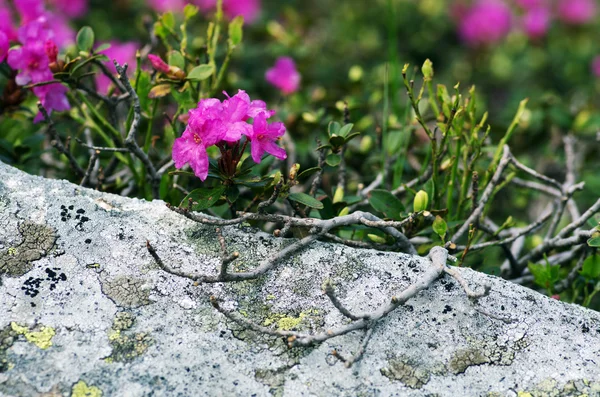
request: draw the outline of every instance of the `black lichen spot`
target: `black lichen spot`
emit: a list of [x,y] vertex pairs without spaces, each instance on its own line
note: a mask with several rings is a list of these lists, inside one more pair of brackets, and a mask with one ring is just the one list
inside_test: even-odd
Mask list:
[[75,212],[78,214],[84,214],[85,212],[85,210],[81,209],[79,209]]
[[62,269],[58,268],[46,268],[45,271],[47,275],[46,281],[50,281],[50,285],[49,287],[51,291],[55,289],[57,284],[62,281],[66,281],[67,279],[66,274],[64,273],[57,273]]
[[22,287],[21,288],[24,292],[26,296],[30,296],[32,298],[38,295],[41,284],[43,280],[43,279],[39,278],[29,277],[24,283]]
[[590,330],[590,329],[587,324],[583,324],[581,330],[582,328],[582,332],[584,333],[588,333]]
[[449,305],[445,305],[444,309],[442,313],[444,314],[448,313],[452,311],[452,309]]
[[454,288],[452,283],[447,283],[444,287],[447,292],[453,291],[451,290]]
[[89,244],[93,241],[92,240],[88,238],[88,239],[85,240],[86,245],[87,244]]

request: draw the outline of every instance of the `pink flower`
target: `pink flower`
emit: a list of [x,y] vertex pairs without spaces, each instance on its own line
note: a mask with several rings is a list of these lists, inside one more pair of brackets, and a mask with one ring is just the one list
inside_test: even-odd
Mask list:
[[[223,0],[223,11],[226,16],[231,19],[239,15],[243,15],[245,23],[254,23],[258,18],[261,6],[260,0]],[[218,0],[192,0],[192,2],[205,12],[215,8]]]
[[274,142],[284,135],[286,130],[284,124],[280,122],[276,122],[268,124],[264,113],[260,113],[254,120],[252,131],[252,133],[249,137],[251,142],[251,154],[252,158],[255,163],[260,163],[263,154],[266,152],[281,160],[285,159],[287,156],[286,151]]
[[173,146],[172,157],[175,163],[176,168],[181,168],[187,163],[189,163],[194,172],[203,182],[208,176],[209,161],[206,149],[222,140],[226,132],[221,119],[223,110],[221,102],[215,98],[205,99],[200,101],[197,108],[189,111],[189,122],[182,136],[176,139]]
[[21,18],[21,23],[26,23],[36,19],[44,15],[46,11],[42,0],[14,0],[14,4]]
[[246,123],[247,119],[256,117],[261,114],[268,118],[272,116],[275,112],[271,110],[266,110],[266,104],[262,101],[251,101],[247,93],[239,89],[237,94],[230,98],[225,92],[224,94],[229,98],[223,101],[223,111],[221,117],[224,125],[226,125],[225,132],[223,139],[228,142],[236,142],[244,135],[249,136],[252,132],[252,128],[250,124]]
[[[33,87],[33,91],[49,114],[51,114],[53,110],[60,111],[66,111],[70,109],[70,105],[67,99],[66,94],[68,90],[65,86],[59,83],[52,84]],[[34,119],[34,123],[41,121],[43,117],[40,111]]]
[[50,63],[57,62],[58,52],[58,48],[56,44],[51,40],[47,40],[44,46],[45,51],[48,57]]
[[52,79],[52,74],[49,68],[49,60],[45,50],[44,42],[38,41],[29,41],[21,47],[9,50],[7,62],[12,69],[20,71],[15,78],[17,85],[25,85],[29,83],[38,83]]
[[160,13],[164,13],[170,11],[182,13],[185,6],[185,0],[148,0],[149,6],[154,10]]
[[6,59],[9,48],[9,41],[7,35],[2,31],[0,31],[0,63],[4,61]]
[[301,76],[296,69],[293,59],[288,57],[281,57],[276,60],[275,66],[266,71],[265,77],[268,82],[281,90],[283,94],[287,95],[297,91],[301,80]]
[[595,76],[599,78],[600,78],[600,55],[597,55],[593,60],[591,66],[592,71]]
[[151,62],[152,66],[155,70],[166,74],[169,73],[169,65],[164,62],[160,57],[152,54],[148,54],[148,58]]
[[52,30],[53,34],[53,39],[58,46],[62,47],[70,45],[75,42],[76,34],[69,24],[69,22],[64,16],[47,12],[46,15],[48,26]]
[[515,0],[516,4],[522,8],[526,10],[529,10],[545,6],[547,2],[547,0]]
[[596,5],[595,0],[559,0],[557,8],[557,15],[563,22],[574,25],[587,23],[595,17],[596,11]]
[[[115,59],[122,65],[126,62],[131,68],[135,63],[136,52],[139,46],[134,42],[126,42],[122,43],[114,41],[110,42],[111,47],[101,52],[110,59],[104,63],[112,73],[116,73],[116,69],[112,60]],[[96,83],[98,91],[102,93],[107,93],[112,83],[110,78],[99,72],[96,76]]]
[[468,44],[472,46],[487,45],[495,43],[504,38],[509,32],[511,25],[512,14],[510,9],[504,2],[497,0],[478,0],[462,17],[459,28],[459,33],[462,39]]
[[81,17],[85,15],[88,9],[88,0],[48,0],[54,7],[57,10],[61,13],[70,18],[76,18]]
[[525,31],[528,36],[533,39],[537,39],[542,37],[546,34],[549,27],[550,21],[550,14],[549,10],[543,7],[530,9],[525,15],[523,21]]
[[16,40],[17,36],[17,32],[14,28],[10,11],[6,8],[0,7],[0,31],[5,34],[9,41]]

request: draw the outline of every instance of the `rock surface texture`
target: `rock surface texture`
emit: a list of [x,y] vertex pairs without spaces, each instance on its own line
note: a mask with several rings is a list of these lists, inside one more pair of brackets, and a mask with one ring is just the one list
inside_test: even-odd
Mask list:
[[[245,329],[212,308],[208,296],[217,296],[224,306],[266,327],[312,332],[325,330],[346,322],[320,289],[325,279],[332,279],[341,301],[350,309],[359,312],[375,309],[418,278],[431,264],[428,259],[400,254],[355,249],[340,245],[315,243],[279,264],[263,278],[246,282],[199,285],[161,270],[146,249],[148,239],[166,264],[187,272],[217,273],[220,251],[214,227],[199,225],[167,209],[163,201],[147,202],[88,190],[69,183],[30,176],[0,162],[0,396],[8,396],[394,396],[517,396],[600,395],[600,315],[584,308],[556,301],[517,285],[467,269],[459,270],[473,289],[489,283],[492,292],[475,306],[455,280],[446,275],[378,323],[362,360],[349,369],[331,355],[332,349],[350,355],[358,349],[364,332],[353,332],[310,348],[288,348],[284,340]],[[278,239],[244,225],[222,228],[229,248],[241,252],[232,269],[251,269],[261,259],[289,244],[290,240]]]

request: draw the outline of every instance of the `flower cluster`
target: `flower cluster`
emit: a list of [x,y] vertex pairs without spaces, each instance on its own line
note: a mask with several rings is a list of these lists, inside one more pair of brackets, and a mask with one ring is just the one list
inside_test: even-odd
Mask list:
[[506,0],[475,0],[470,7],[464,8],[459,7],[455,9],[459,27],[459,35],[464,42],[472,46],[491,45],[500,41],[513,29],[519,29],[532,39],[537,40],[545,36],[553,20],[558,20],[567,25],[580,25],[588,23],[595,17],[597,10],[596,0],[514,0],[518,8],[514,10],[509,7],[510,2]]
[[[64,45],[68,41],[60,30],[55,29],[54,16],[45,11],[43,3],[35,0],[14,1],[21,18],[21,25],[15,32],[7,9],[0,7],[0,20],[6,22],[0,25],[0,61],[6,59],[9,66],[17,72],[14,80],[17,85],[22,86],[31,84],[35,85],[32,90],[49,113],[53,110],[62,111],[69,110],[70,106],[66,97],[67,88],[59,83],[38,85],[42,83],[53,80],[53,70],[59,67],[57,42]],[[17,42],[21,45],[8,50],[10,42]],[[38,122],[43,118],[39,112],[33,122]]]
[[[113,60],[115,60],[121,65],[126,63],[129,65],[135,65],[136,57],[136,53],[140,45],[135,42],[124,42],[112,41],[108,43],[111,46],[105,50],[101,51],[101,53],[107,56],[110,60],[104,62],[108,70],[115,74],[117,73]],[[103,73],[98,73],[96,76],[96,85],[99,93],[107,94],[112,84],[111,79]]]
[[[180,168],[189,163],[194,172],[203,182],[208,177],[209,161],[207,148],[214,145],[218,146],[222,153],[230,146],[239,144],[243,136],[251,145],[251,155],[254,162],[259,163],[265,151],[279,159],[286,159],[286,152],[274,142],[285,134],[285,126],[280,122],[267,123],[267,120],[276,112],[267,109],[266,105],[263,101],[257,100],[251,101],[249,96],[243,90],[239,90],[237,94],[232,97],[228,97],[222,102],[215,98],[204,99],[199,102],[197,108],[189,111],[189,119],[187,127],[181,137],[174,141],[172,156],[176,167]],[[253,119],[253,124],[249,123],[249,119]]]

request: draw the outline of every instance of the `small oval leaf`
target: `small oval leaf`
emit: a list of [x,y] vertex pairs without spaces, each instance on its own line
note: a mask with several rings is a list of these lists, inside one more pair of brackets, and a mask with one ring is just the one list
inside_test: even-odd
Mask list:
[[324,207],[323,203],[321,202],[309,195],[304,193],[292,193],[287,197],[291,200],[315,209],[323,209]]
[[206,79],[212,76],[214,72],[214,66],[209,64],[204,64],[195,67],[191,70],[187,76],[187,80],[195,82],[201,81]]
[[77,46],[80,51],[84,51],[88,52],[92,50],[94,42],[94,33],[91,27],[87,26],[83,26],[79,31],[77,35],[76,40]]

